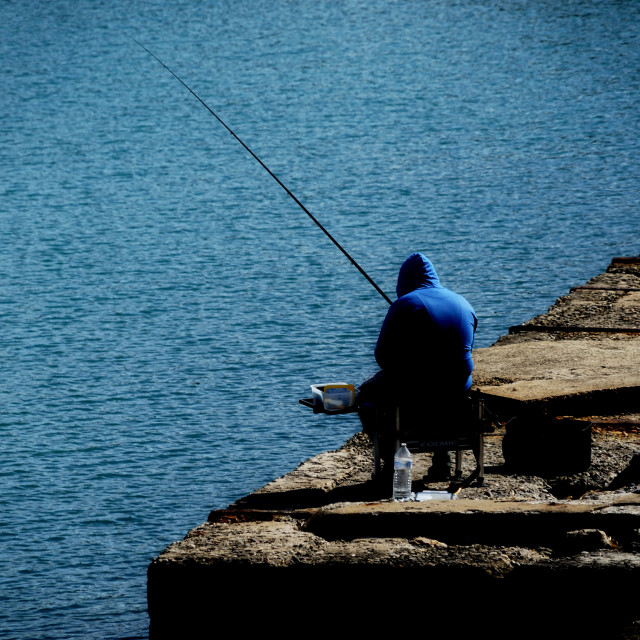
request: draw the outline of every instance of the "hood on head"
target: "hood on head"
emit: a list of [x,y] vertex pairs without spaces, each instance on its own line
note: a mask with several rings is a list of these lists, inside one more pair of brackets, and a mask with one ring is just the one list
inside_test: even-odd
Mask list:
[[399,272],[396,290],[397,296],[400,297],[416,289],[429,287],[440,286],[439,278],[431,262],[422,253],[412,253],[405,261],[401,267]]

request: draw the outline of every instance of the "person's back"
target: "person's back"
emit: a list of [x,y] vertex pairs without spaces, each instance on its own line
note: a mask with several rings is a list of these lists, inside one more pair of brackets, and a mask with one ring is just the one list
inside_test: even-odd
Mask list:
[[463,297],[442,286],[431,262],[422,254],[414,253],[404,263],[399,272],[397,288],[398,299],[390,307],[380,332],[375,353],[376,360],[390,382],[404,396],[439,397],[465,392],[471,385],[471,373],[473,369],[472,351],[477,319],[472,307]]

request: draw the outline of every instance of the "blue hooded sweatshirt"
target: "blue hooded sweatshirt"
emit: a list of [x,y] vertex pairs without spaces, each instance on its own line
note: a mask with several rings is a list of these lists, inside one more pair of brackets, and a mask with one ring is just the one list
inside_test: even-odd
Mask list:
[[464,392],[472,385],[471,373],[473,369],[472,352],[477,320],[474,310],[465,298],[442,286],[431,262],[422,254],[414,253],[405,261],[400,270],[396,290],[398,298],[390,307],[381,329],[375,352],[377,362],[384,372],[390,376],[399,391],[413,395],[454,394]]

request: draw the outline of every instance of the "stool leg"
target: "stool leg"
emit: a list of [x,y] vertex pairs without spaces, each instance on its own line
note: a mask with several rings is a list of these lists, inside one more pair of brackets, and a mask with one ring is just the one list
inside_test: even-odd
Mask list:
[[401,443],[400,418],[400,407],[396,405],[395,411],[394,434],[394,455],[400,447]]
[[477,413],[476,415],[477,421],[478,437],[476,461],[477,463],[478,473],[477,486],[484,486],[484,435],[483,431],[484,411],[484,399],[478,396],[477,401],[476,409]]
[[372,477],[375,478],[379,474],[381,469],[380,448],[379,437],[377,431],[373,435],[373,444],[374,466]]
[[456,453],[456,464],[455,475],[456,481],[460,479],[462,475],[462,450],[457,448]]
[[477,479],[478,486],[484,486],[484,438],[482,433],[479,434],[478,453],[478,459],[477,461],[479,470],[478,481]]

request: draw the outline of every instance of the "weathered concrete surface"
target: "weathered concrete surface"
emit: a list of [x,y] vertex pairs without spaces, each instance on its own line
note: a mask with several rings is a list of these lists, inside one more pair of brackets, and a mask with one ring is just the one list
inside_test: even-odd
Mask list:
[[[467,637],[482,630],[496,637],[545,635],[552,638],[640,638],[640,604],[635,587],[640,577],[640,402],[636,368],[640,334],[591,331],[599,323],[606,329],[637,323],[640,307],[616,290],[575,290],[531,323],[546,330],[517,331],[477,354],[476,382],[502,414],[578,418],[601,425],[593,431],[592,464],[587,472],[560,475],[515,473],[506,466],[502,450],[504,425],[486,438],[486,487],[466,487],[454,501],[398,504],[379,499],[379,488],[370,481],[372,453],[367,437],[358,433],[338,451],[323,453],[224,510],[212,511],[208,521],[168,548],[149,565],[148,581],[151,640],[212,634],[224,623],[251,633],[286,624],[307,634],[310,622],[336,620],[342,633],[380,632],[385,618],[404,614],[408,597],[419,623],[433,628],[444,624],[452,637]],[[639,289],[637,265],[624,262],[588,284]],[[419,490],[431,456],[422,453],[414,458],[414,490]],[[465,474],[473,467],[471,456],[465,459]],[[398,613],[393,606],[399,596],[403,602]],[[593,297],[585,305],[584,291]]]
[[614,259],[605,274],[601,274],[582,287],[577,287],[557,301],[547,312],[518,327],[512,327],[512,333],[502,338],[492,347],[474,351],[474,381],[476,387],[504,405],[509,401],[527,404],[529,409],[535,408],[553,415],[608,415],[635,410],[640,395],[640,259]]
[[[569,294],[558,299],[554,305],[545,313],[532,319],[524,325],[510,328],[510,336],[516,335],[528,329],[532,331],[546,331],[552,328],[574,329],[573,333],[594,334],[590,337],[601,335],[597,330],[611,330],[611,332],[634,335],[640,332],[640,260],[636,258],[614,258],[606,272],[597,276],[584,285],[573,288]],[[499,342],[514,341],[509,337],[503,337]]]
[[449,544],[481,544],[493,546],[566,546],[566,532],[591,529],[606,531],[608,536],[629,546],[636,543],[636,530],[640,528],[640,494],[609,495],[600,501],[537,503],[512,501],[473,500],[414,502],[408,504],[390,503],[349,504],[322,508],[306,522],[305,529],[326,539],[347,540],[366,537],[415,539],[427,532],[437,540]]
[[629,389],[640,395],[640,339],[629,339],[609,338],[605,340],[536,341],[502,345],[475,351],[474,358],[477,364],[476,387],[491,395],[499,395],[527,402],[532,400],[574,395],[585,395],[599,390],[612,391],[612,401],[619,390]]
[[398,597],[403,597],[402,614],[427,619],[430,625],[446,627],[454,639],[478,634],[477,623],[494,637],[530,637],[544,633],[551,638],[634,638],[638,613],[637,590],[640,511],[639,496],[621,494],[588,504],[503,502],[463,500],[440,503],[345,503],[312,510],[275,511],[233,509],[211,513],[210,521],[191,531],[183,541],[173,544],[149,567],[149,604],[152,639],[186,637],[233,626],[251,634],[285,623],[289,629],[309,629],[317,620],[322,626],[335,620],[342,633],[380,632],[389,616],[401,614],[392,607]]
[[593,503],[531,503],[461,500],[444,503],[354,503],[328,506],[317,510],[282,512],[233,509],[212,513],[210,521],[191,531],[184,541],[171,545],[149,568],[149,604],[152,639],[186,637],[233,626],[251,634],[285,623],[289,629],[307,629],[316,622],[323,625],[335,620],[342,633],[375,632],[391,616],[400,614],[393,606],[398,597],[403,598],[401,614],[428,618],[429,625],[444,625],[454,639],[478,634],[477,623],[494,637],[530,637],[544,633],[551,638],[634,638],[638,608],[637,595],[640,510],[639,495],[618,495]]
[[525,405],[528,412],[534,411],[554,416],[562,415],[581,416],[608,415],[631,412],[637,408],[640,391],[640,336],[633,339],[622,339],[618,336],[598,340],[580,339],[552,341],[548,340],[500,344],[490,348],[477,350],[474,356],[478,372],[475,386],[486,396],[488,405],[514,413],[523,410],[515,405]]
[[[613,551],[607,562],[619,563],[636,572],[639,559],[632,554],[640,545],[640,494],[612,494],[595,501],[555,501],[551,503],[534,503],[515,501],[464,500],[394,503],[390,501],[371,503],[341,503],[303,512],[273,512],[231,509],[213,512],[209,521],[191,531],[185,539],[168,547],[157,562],[193,561],[195,557],[204,562],[247,562],[274,567],[287,567],[293,564],[320,565],[336,563],[373,563],[377,565],[420,564],[427,557],[435,558],[433,549],[449,548],[449,561],[468,562],[467,549],[480,544],[502,550],[529,546],[538,550],[534,553],[517,552],[518,564],[539,562],[550,555],[551,548],[579,553],[586,551]],[[515,563],[507,563],[495,568],[492,561],[483,564],[490,573],[505,576],[513,570]],[[566,534],[579,531],[601,531],[606,536],[577,538]],[[477,546],[473,562],[477,563]],[[467,547],[454,550],[454,545]]]

